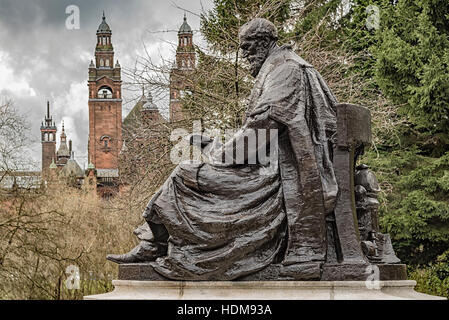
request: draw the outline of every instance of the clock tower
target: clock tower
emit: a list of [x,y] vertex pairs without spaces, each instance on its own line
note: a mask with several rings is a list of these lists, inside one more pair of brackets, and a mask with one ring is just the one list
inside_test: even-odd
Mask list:
[[93,166],[99,171],[108,168],[107,172],[115,172],[118,177],[118,158],[122,145],[122,121],[121,68],[117,59],[114,65],[114,51],[111,39],[112,33],[110,28],[103,13],[102,21],[96,33],[97,39],[95,54],[95,61],[91,60],[88,71],[89,77],[88,76],[89,98],[88,102],[89,114],[89,129],[88,156]]

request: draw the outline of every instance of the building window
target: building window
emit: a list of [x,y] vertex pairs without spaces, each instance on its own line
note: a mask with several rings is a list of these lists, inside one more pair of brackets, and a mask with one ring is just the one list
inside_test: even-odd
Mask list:
[[104,86],[100,88],[97,95],[99,99],[112,99],[113,95],[112,89],[106,86]]
[[111,147],[111,140],[110,136],[106,135],[104,135],[100,137],[100,143],[101,143],[103,148],[108,149]]
[[106,59],[106,62],[105,64],[108,68],[109,66],[109,59]]
[[104,65],[104,61],[101,57],[100,62],[100,66],[103,67]]

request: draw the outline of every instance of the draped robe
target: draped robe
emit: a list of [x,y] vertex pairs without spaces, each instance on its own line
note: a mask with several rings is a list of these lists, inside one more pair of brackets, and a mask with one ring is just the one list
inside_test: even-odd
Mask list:
[[[213,162],[186,162],[179,164],[156,194],[151,199],[143,215],[147,222],[136,234],[143,241],[155,241],[151,226],[163,224],[168,232],[168,254],[151,263],[154,269],[165,277],[176,280],[232,280],[258,271],[273,263],[281,263],[285,265],[314,261],[323,262],[326,256],[326,238],[325,215],[332,211],[337,193],[337,185],[331,161],[331,138],[336,129],[335,109],[336,99],[318,72],[288,47],[275,47],[262,66],[250,96],[244,124],[228,144],[244,139],[247,130],[277,129],[279,150],[275,161],[263,164],[217,164]],[[209,155],[215,160],[221,157],[222,149],[212,145]],[[267,148],[258,141],[257,151]]]

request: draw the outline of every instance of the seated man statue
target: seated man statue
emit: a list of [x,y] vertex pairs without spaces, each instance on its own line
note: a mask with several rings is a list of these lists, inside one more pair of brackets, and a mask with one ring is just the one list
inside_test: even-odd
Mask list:
[[[209,161],[180,163],[154,196],[143,213],[146,223],[135,231],[140,241],[137,247],[124,255],[108,255],[108,259],[117,263],[135,263],[148,262],[157,273],[169,279],[178,280],[234,280],[257,272],[272,264],[317,270],[326,261],[326,215],[333,211],[338,189],[330,154],[332,147],[331,138],[336,130],[335,97],[319,73],[309,64],[292,51],[291,46],[277,46],[277,30],[269,20],[256,18],[242,26],[239,33],[240,46],[244,58],[248,60],[255,82],[246,110],[246,118],[242,127],[223,147],[214,141],[208,145]],[[239,145],[251,131],[277,132],[276,141],[270,135],[268,139],[257,139],[256,146],[245,151],[245,164],[221,160],[229,146]],[[265,151],[272,143],[277,145],[276,156],[266,163],[246,161],[255,153]]]

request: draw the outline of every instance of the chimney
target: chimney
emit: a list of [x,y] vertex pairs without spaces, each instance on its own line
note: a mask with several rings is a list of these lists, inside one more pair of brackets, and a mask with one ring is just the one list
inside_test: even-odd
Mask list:
[[69,152],[71,155],[72,151],[72,140],[69,140]]

